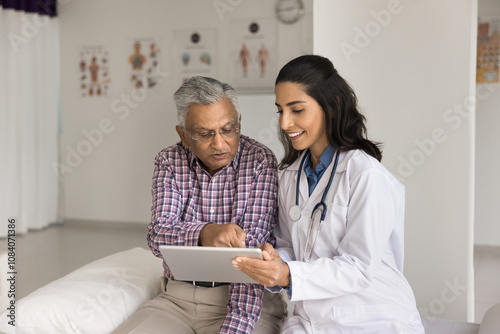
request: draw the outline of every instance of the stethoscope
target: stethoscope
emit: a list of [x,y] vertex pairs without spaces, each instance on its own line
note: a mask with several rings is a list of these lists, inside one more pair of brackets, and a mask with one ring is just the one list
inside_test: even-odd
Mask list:
[[[338,150],[336,150],[335,155],[335,159],[334,163],[329,179],[328,183],[324,191],[320,202],[316,204],[312,212],[310,220],[309,225],[303,257],[303,262],[308,262],[314,248],[323,223],[326,215],[327,210],[327,206],[325,200],[327,194],[329,190],[337,168],[339,156]],[[296,187],[296,194],[295,205],[292,206],[289,211],[289,216],[292,221],[297,222],[301,217],[301,210],[299,206],[299,194],[300,178],[302,170],[304,163],[310,155],[309,150],[304,156],[301,161],[298,172]],[[310,236],[311,232],[313,228],[314,219],[317,210],[321,210],[320,220],[317,232],[310,249],[308,254],[308,248]]]

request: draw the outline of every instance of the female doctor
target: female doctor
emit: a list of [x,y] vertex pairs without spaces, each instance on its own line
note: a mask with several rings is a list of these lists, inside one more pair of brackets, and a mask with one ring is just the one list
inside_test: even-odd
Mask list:
[[424,333],[412,290],[402,273],[403,261],[404,187],[381,164],[381,152],[376,144],[366,139],[365,117],[357,110],[357,99],[352,89],[338,73],[331,62],[324,57],[309,55],[296,58],[282,68],[276,80],[275,93],[281,131],[280,138],[285,148],[285,155],[279,167],[284,170],[279,182],[279,226],[276,231],[277,241],[276,250],[270,244],[261,245],[263,260],[239,257],[233,260],[233,265],[275,293],[285,288],[290,300],[295,303],[294,313],[285,322],[282,333]]

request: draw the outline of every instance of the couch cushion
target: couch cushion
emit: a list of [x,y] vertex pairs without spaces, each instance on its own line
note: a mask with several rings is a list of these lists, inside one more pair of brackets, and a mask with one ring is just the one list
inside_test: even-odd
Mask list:
[[59,279],[44,286],[18,301],[16,305],[16,327],[7,324],[5,319],[9,320],[7,311],[0,314],[0,332],[25,334],[84,333],[100,334],[110,332],[137,310],[143,302],[154,297],[159,291],[159,279],[163,273],[162,261],[152,255],[151,251],[141,248],[134,248],[129,250],[117,253],[98,260],[84,266]]

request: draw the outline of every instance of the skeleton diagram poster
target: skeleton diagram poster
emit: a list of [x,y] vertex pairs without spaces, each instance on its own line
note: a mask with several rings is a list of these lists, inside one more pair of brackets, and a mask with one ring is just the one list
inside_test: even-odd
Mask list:
[[216,69],[216,65],[218,61],[217,52],[217,33],[215,29],[200,29],[196,30],[180,30],[174,32],[174,66],[177,85],[180,85],[192,76],[205,76],[218,78],[218,73]]
[[490,18],[486,19],[480,18],[478,24],[477,56],[476,83],[500,83],[500,77],[499,69],[500,61],[500,17]]
[[129,69],[129,81],[131,89],[138,89],[145,88],[150,89],[158,86],[161,81],[160,62],[160,50],[158,46],[158,42],[152,38],[145,38],[141,39],[134,39],[133,41],[129,41],[127,52],[128,52],[126,61]]
[[276,75],[277,59],[276,36],[276,23],[274,19],[246,19],[231,22],[231,61],[230,68],[232,69],[231,82],[239,92],[254,93],[272,93]]
[[84,46],[79,48],[79,78],[81,96],[84,97],[107,96],[108,87],[111,81],[109,70],[109,55],[106,46]]

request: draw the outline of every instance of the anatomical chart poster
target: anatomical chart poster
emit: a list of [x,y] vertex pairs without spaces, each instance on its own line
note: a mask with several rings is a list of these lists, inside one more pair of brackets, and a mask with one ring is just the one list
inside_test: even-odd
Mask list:
[[144,88],[151,89],[158,86],[162,80],[162,74],[160,65],[161,53],[158,41],[153,38],[144,38],[142,39],[135,39],[127,43],[128,47],[127,51],[126,60],[128,68],[128,80],[132,89],[139,89]]
[[106,46],[83,46],[79,48],[79,78],[81,97],[90,97],[107,96],[107,92],[111,81],[109,69],[109,54]]
[[245,19],[241,20],[232,21],[230,26],[231,36],[231,62],[230,67],[232,70],[231,81],[237,90],[244,93],[272,93],[277,72],[276,23],[274,19]]
[[174,44],[173,53],[175,74],[177,85],[180,85],[192,76],[204,76],[218,78],[217,65],[218,60],[217,51],[217,31],[214,29],[192,29],[187,30],[179,30],[174,32]]
[[477,53],[476,83],[499,83],[500,77],[499,69],[500,61],[500,17],[496,17],[494,18],[479,18],[478,25]]

